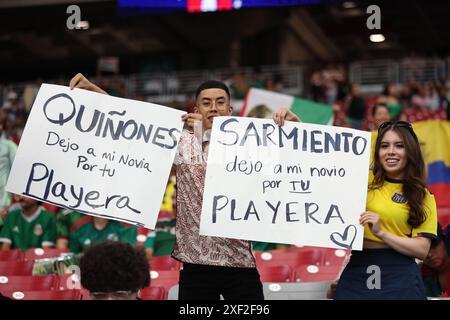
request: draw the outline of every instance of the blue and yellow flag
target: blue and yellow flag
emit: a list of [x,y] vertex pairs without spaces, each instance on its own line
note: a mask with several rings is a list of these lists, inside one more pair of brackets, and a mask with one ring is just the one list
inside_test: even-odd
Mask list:
[[[438,207],[450,207],[450,121],[436,120],[417,122],[413,123],[413,128],[420,142],[422,151],[427,168],[428,182],[429,190],[434,194]],[[378,132],[372,132],[372,150],[373,150]]]

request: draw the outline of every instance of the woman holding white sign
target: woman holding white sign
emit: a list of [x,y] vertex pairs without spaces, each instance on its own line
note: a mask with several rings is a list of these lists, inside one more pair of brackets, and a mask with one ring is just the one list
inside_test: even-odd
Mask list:
[[[430,248],[431,240],[436,237],[437,215],[435,199],[426,187],[425,166],[418,139],[410,123],[399,121],[382,123],[378,130],[378,137],[375,145],[373,169],[370,173],[366,207],[366,211],[360,215],[360,223],[365,226],[364,235],[363,251],[353,251],[350,259],[339,280],[334,299],[426,299],[425,290],[415,258],[425,259]],[[280,117],[287,119],[285,110],[276,112],[273,117],[276,123],[281,125]]]

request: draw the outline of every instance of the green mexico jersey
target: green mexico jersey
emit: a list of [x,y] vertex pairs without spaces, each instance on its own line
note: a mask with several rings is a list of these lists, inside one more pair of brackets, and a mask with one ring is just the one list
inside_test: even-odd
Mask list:
[[86,216],[76,211],[64,211],[59,213],[58,213],[56,217],[57,223],[57,238],[69,238],[70,232],[71,227],[79,220],[84,217]]
[[172,219],[170,220],[158,221],[156,225],[156,229],[150,232],[146,241],[144,245],[147,248],[153,248],[154,251],[153,256],[162,256],[171,255],[175,244],[175,226],[176,220]]
[[96,229],[93,222],[89,222],[82,225],[75,230],[70,234],[69,245],[69,251],[76,253],[83,251],[84,248],[91,245],[103,242],[108,240],[115,241],[121,241],[128,242],[126,238],[129,238],[128,230],[122,223],[115,221],[109,221],[105,227],[101,230]]
[[54,215],[46,211],[42,208],[39,208],[37,212],[30,217],[25,217],[22,210],[20,209],[9,212],[4,222],[4,226],[0,232],[0,242],[6,242],[11,243],[11,249],[18,248],[24,251],[30,248],[38,248],[44,246],[52,246],[55,244],[56,232],[56,220]]

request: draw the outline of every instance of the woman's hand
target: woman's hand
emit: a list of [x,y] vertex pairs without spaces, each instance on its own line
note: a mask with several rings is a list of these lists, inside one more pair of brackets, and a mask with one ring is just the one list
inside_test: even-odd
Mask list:
[[85,89],[88,90],[93,91],[98,93],[107,94],[104,90],[100,88],[88,80],[83,74],[79,73],[78,74],[74,76],[71,80],[69,84],[71,90],[75,88]]
[[381,220],[380,216],[376,213],[368,211],[361,213],[359,222],[363,225],[368,224],[372,232],[375,236],[380,237],[382,233],[382,231],[380,227],[381,221]]
[[272,117],[274,121],[277,125],[282,126],[284,125],[284,121],[288,121],[301,122],[300,118],[298,117],[287,108],[282,108],[275,112]]

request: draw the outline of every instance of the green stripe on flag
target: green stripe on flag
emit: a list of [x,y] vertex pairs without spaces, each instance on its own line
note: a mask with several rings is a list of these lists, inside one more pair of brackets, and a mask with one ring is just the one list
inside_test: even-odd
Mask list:
[[327,125],[331,125],[333,121],[333,111],[331,106],[325,104],[319,103],[309,100],[299,98],[295,98],[291,106],[290,110],[298,116],[299,116],[302,121],[306,123],[310,123]]

